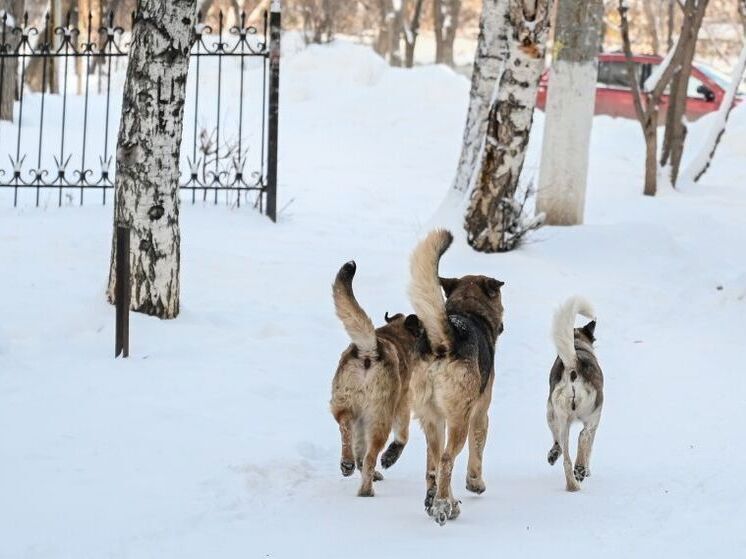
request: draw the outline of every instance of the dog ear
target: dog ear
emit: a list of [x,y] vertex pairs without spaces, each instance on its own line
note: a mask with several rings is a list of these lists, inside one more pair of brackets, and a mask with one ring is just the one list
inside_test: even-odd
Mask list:
[[392,319],[388,314],[388,311],[386,311],[385,314],[385,321],[386,323],[390,323]]
[[416,314],[411,314],[406,317],[405,322],[405,326],[415,337],[419,336],[422,330],[422,324]]
[[439,280],[441,286],[445,292],[446,298],[450,297],[450,296],[457,286],[459,282],[458,278],[446,278],[440,277]]
[[585,325],[582,329],[583,333],[592,341],[596,341],[594,336],[596,324],[596,320],[592,320],[592,321]]
[[500,288],[504,285],[504,282],[497,280],[493,278],[486,278],[482,283],[482,287],[485,293],[491,298],[495,297],[500,292]]

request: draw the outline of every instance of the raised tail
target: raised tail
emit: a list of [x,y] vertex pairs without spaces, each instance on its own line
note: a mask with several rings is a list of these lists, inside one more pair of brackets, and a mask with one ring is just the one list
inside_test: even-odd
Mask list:
[[431,347],[436,354],[446,353],[450,348],[451,342],[445,304],[440,285],[438,271],[439,260],[452,243],[453,237],[451,233],[444,229],[435,229],[422,241],[415,248],[410,259],[411,281],[409,288],[410,299],[417,315],[423,324]]
[[364,355],[375,356],[377,352],[377,342],[374,325],[371,319],[359,305],[353,293],[352,283],[356,270],[356,265],[355,261],[349,261],[340,268],[333,285],[333,297],[337,316],[341,321],[353,344],[357,346],[359,352]]
[[576,368],[577,360],[577,356],[575,348],[575,338],[574,331],[575,319],[578,314],[591,319],[595,319],[595,312],[590,302],[580,296],[573,296],[566,301],[555,311],[552,326],[552,336],[559,356],[564,366],[568,369]]

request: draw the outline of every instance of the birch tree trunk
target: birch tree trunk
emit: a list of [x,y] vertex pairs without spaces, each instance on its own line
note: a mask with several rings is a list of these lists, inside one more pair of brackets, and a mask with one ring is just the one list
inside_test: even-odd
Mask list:
[[[162,318],[174,318],[179,311],[180,236],[179,227],[179,161],[188,65],[196,12],[196,0],[140,0],[134,24],[128,64],[117,148],[115,209],[114,224],[130,226],[131,309]],[[115,241],[113,243],[108,292],[109,300],[114,301],[116,273]]]
[[390,0],[389,7],[389,11],[386,17],[386,21],[388,29],[389,46],[388,51],[388,60],[390,65],[396,67],[402,67],[403,61],[401,51],[401,34],[403,30],[403,0]]
[[670,176],[671,184],[675,186],[677,182],[687,129],[684,119],[686,110],[688,85],[699,32],[708,2],[708,0],[686,0],[684,7],[684,19],[678,41],[682,46],[681,52],[674,62],[675,66],[670,88],[668,109],[666,116],[666,127],[664,135],[661,158],[661,165],[670,165]]
[[487,125],[484,152],[479,176],[472,195],[465,221],[468,243],[477,250],[484,252],[502,252],[516,247],[522,233],[519,229],[520,210],[517,212],[514,198],[525,157],[533,116],[539,79],[544,68],[544,59],[552,0],[512,0],[508,9],[507,56]]
[[553,225],[577,225],[583,222],[590,139],[594,113],[597,76],[597,55],[600,50],[601,30],[604,11],[603,0],[590,0],[586,2],[578,2],[574,0],[559,0],[556,20],[553,63],[549,76],[545,123],[536,211],[545,214],[546,223]]
[[506,19],[509,0],[484,0],[480,21],[480,30],[473,68],[469,103],[463,137],[462,149],[452,189],[465,194],[470,188],[474,174],[479,165],[479,158],[482,150],[490,107],[492,103],[498,78],[503,68],[503,63],[506,55],[507,41],[506,35],[507,25]]
[[[18,79],[18,64],[16,59],[10,58],[1,58],[0,63],[0,120],[12,121],[14,102],[16,98]],[[0,0],[0,43],[4,39],[5,44],[9,45],[11,49],[15,49],[18,42],[16,34],[12,32],[14,27],[20,26],[24,8],[24,0]]]

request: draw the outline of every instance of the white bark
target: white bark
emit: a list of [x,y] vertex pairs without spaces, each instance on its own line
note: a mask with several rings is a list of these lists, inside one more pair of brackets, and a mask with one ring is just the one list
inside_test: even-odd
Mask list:
[[718,145],[725,131],[728,119],[733,108],[735,96],[743,78],[746,67],[746,46],[744,46],[732,73],[730,85],[712,123],[707,138],[694,158],[684,172],[683,176],[686,182],[697,182],[709,167],[714,156]]
[[547,223],[553,225],[575,225],[583,222],[588,166],[589,148],[595,103],[595,96],[597,76],[597,55],[600,49],[603,2],[599,0],[583,3],[573,3],[569,0],[559,0],[554,48],[554,61],[549,76],[545,124],[536,211],[545,214]]
[[473,68],[470,97],[463,137],[462,149],[452,188],[461,194],[459,199],[470,190],[475,172],[479,166],[479,159],[482,151],[489,110],[493,100],[505,57],[506,41],[506,16],[508,0],[484,0],[480,22],[480,30]]
[[[130,261],[132,289],[131,309],[164,318],[174,318],[179,312],[180,235],[179,228],[179,160],[188,65],[196,13],[196,0],[140,0],[130,50],[117,149],[115,224],[127,225],[131,228]],[[109,299],[113,301],[115,290],[115,256],[113,248],[109,282]]]
[[539,80],[544,67],[545,50],[552,4],[552,0],[513,0],[508,11],[507,55],[490,114],[485,136],[485,145],[479,175],[472,194],[465,221],[468,242],[475,250],[486,252],[500,252],[514,249],[526,232],[523,228],[524,216],[516,212],[514,198],[525,158],[533,117]]

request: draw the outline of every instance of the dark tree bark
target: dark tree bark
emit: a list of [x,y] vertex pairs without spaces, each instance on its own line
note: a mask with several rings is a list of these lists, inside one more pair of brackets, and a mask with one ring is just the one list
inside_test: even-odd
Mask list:
[[[189,56],[194,34],[196,0],[140,0],[135,20],[128,64],[117,148],[114,225],[127,225],[131,228],[130,261],[132,289],[131,309],[163,318],[173,318],[179,313],[180,244],[179,217],[179,161]],[[115,242],[113,244],[108,291],[109,300],[113,301],[115,290]]]
[[414,54],[420,26],[420,19],[424,2],[424,0],[416,0],[413,9],[412,18],[406,29],[404,30],[405,46],[405,67],[412,68],[414,64]]
[[[14,103],[18,95],[18,75],[19,69],[16,59],[3,57],[0,61],[0,120],[12,120]],[[18,43],[17,35],[12,32],[13,28],[20,25],[24,10],[24,0],[0,0],[0,13],[4,14],[0,21],[0,43],[4,36],[4,42],[11,51],[15,49]]]
[[669,96],[669,100],[661,158],[661,165],[670,165],[670,177],[672,185],[676,185],[678,177],[687,129],[684,119],[686,109],[688,84],[691,73],[693,59],[695,52],[697,39],[709,0],[686,0],[683,10],[684,18],[678,43],[681,47],[679,54],[673,61],[674,67]]
[[507,47],[505,66],[489,116],[480,173],[473,191],[465,221],[468,242],[476,250],[484,252],[504,252],[516,247],[524,233],[534,224],[522,224],[522,206],[514,200],[516,193],[531,129],[539,79],[544,68],[544,58],[552,4],[552,0],[514,0],[508,8]]
[[461,0],[433,0],[433,5],[434,27],[436,47],[436,63],[441,64],[454,65],[454,44],[459,21],[461,5]]

